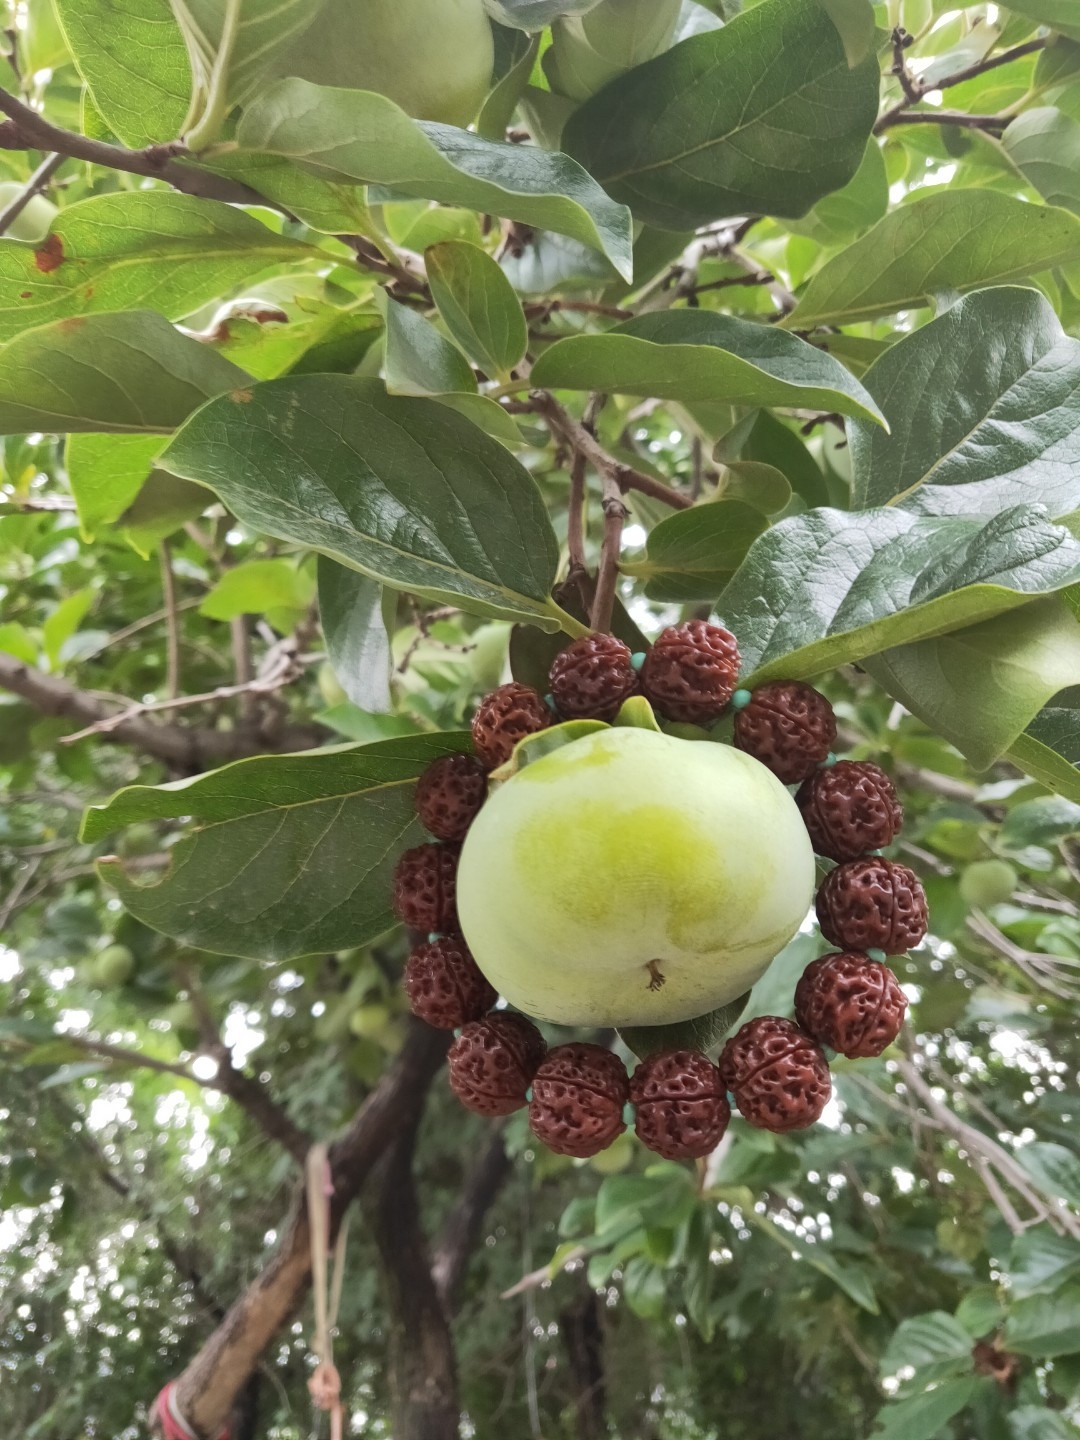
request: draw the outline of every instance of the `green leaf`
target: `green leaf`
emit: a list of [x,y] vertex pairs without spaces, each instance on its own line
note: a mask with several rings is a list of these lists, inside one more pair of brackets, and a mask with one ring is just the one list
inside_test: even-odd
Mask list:
[[177,320],[272,267],[314,255],[311,246],[278,234],[237,207],[164,190],[122,192],[91,197],[64,209],[51,225],[49,237],[35,248],[14,240],[0,239],[0,340],[64,317],[145,308]]
[[1038,1188],[1052,1199],[1065,1201],[1075,1207],[1080,1207],[1080,1158],[1071,1150],[1060,1144],[1036,1141],[1022,1147],[1016,1151],[1016,1159]]
[[1001,142],[1006,153],[1031,184],[1048,203],[1080,213],[1080,123],[1054,107],[1037,107],[1019,114],[1004,131]]
[[416,778],[436,757],[470,748],[466,733],[421,735],[294,756],[272,756],[240,761],[212,773],[160,787],[132,787],[87,812],[82,834],[91,843],[137,821],[189,817],[198,822],[172,849],[169,869],[145,884],[145,874],[129,877],[120,859],[100,861],[100,872],[136,919],[197,949],[270,961],[367,944],[397,923],[391,907],[392,873],[400,851],[425,839],[412,802]]
[[900,205],[846,250],[825,263],[809,280],[794,311],[782,323],[793,330],[805,330],[822,325],[840,325],[927,305],[936,296],[1019,280],[1080,259],[1080,219],[1063,210],[1029,203],[993,190],[942,189]]
[[124,537],[138,553],[147,559],[161,541],[189,521],[198,518],[214,500],[205,488],[153,468],[137,495],[120,517]]
[[521,305],[513,288],[500,266],[481,247],[462,241],[449,241],[430,247],[425,253],[426,271],[432,294],[444,322],[459,345],[490,377],[509,381],[511,372],[523,359],[528,344],[527,325]]
[[281,155],[326,178],[393,187],[396,191],[507,217],[535,227],[568,235],[607,255],[624,279],[631,279],[631,225],[628,210],[611,200],[587,172],[566,155],[487,140],[455,127],[414,121],[386,97],[367,92],[330,89],[292,78],[272,86],[245,111],[236,134],[239,145],[247,150]]
[[1010,749],[1008,756],[1028,774],[1059,794],[1080,804],[1080,689],[1055,698],[1054,702],[1044,707]]
[[978,1383],[978,1378],[973,1375],[947,1381],[924,1394],[888,1404],[878,1413],[871,1440],[932,1440],[939,1435],[947,1422],[966,1408],[974,1396]]
[[1044,503],[1054,515],[1064,515],[1080,505],[1080,342],[1065,334],[1051,305],[1038,291],[1007,287],[975,292],[889,348],[864,375],[866,386],[889,420],[890,433],[857,420],[849,429],[853,470],[852,499],[858,509],[888,504],[929,515],[990,515],[1013,503]]
[[267,200],[281,206],[312,229],[327,234],[370,234],[374,228],[370,214],[364,202],[364,192],[353,183],[326,179],[300,169],[291,161],[275,155],[263,155],[240,151],[221,150],[203,159],[195,168],[246,183]]
[[647,1319],[657,1319],[669,1309],[663,1270],[641,1255],[632,1258],[626,1266],[622,1283],[623,1295],[628,1306],[638,1316]]
[[[882,150],[876,140],[871,139],[867,145],[862,162],[852,179],[840,189],[822,198],[804,219],[790,222],[788,228],[796,234],[808,236],[824,244],[847,242],[866,231],[887,213],[889,202],[889,184]],[[855,0],[859,5],[865,4],[865,0]]]
[[248,560],[225,571],[206,596],[199,607],[200,613],[210,618],[227,621],[246,614],[265,614],[276,609],[304,611],[313,599],[314,585],[310,577],[284,558]]
[[0,652],[11,655],[27,664],[36,664],[38,659],[38,648],[25,627],[18,622],[7,622],[0,624]]
[[829,16],[840,35],[850,67],[855,67],[873,53],[875,46],[875,21],[873,7],[869,0],[817,0]]
[[495,74],[498,78],[482,107],[476,121],[477,133],[487,139],[501,141],[505,139],[515,111],[529,81],[540,47],[540,36],[528,36],[504,26],[496,26],[494,30],[496,60]]
[[1009,1266],[1010,1292],[1014,1300],[1026,1299],[1038,1294],[1051,1294],[1080,1271],[1080,1245],[1073,1239],[1055,1234],[1046,1224],[1025,1231],[1015,1239]]
[[[239,21],[229,57],[227,94],[229,107],[244,103],[272,70],[285,45],[295,40],[307,29],[322,7],[324,0],[243,0]],[[220,50],[225,7],[221,0],[172,0],[187,36],[190,51],[199,58],[203,70],[208,72]]]
[[977,625],[865,659],[864,666],[892,695],[964,754],[976,769],[984,769],[1010,748],[1048,699],[1065,685],[1080,682],[1080,626],[1065,603],[1053,596]]
[[[83,534],[91,540],[99,527],[117,521],[135,500],[147,480],[157,455],[167,442],[159,435],[119,435],[79,434],[70,436],[65,446],[65,463]],[[196,404],[201,403],[206,396],[200,396]]]
[[883,1377],[893,1376],[910,1368],[915,1374],[906,1384],[922,1387],[970,1368],[972,1345],[971,1335],[953,1316],[941,1311],[933,1311],[904,1319],[891,1337],[880,1362],[880,1370]]
[[753,214],[799,217],[823,196],[844,186],[858,170],[878,108],[879,71],[873,54],[850,70],[839,32],[816,0],[766,0],[717,30],[694,36],[612,82],[572,115],[563,132],[563,148],[586,167],[615,198],[630,205],[638,219],[672,230],[690,229],[725,216]]
[[321,555],[318,559],[317,579],[320,618],[330,660],[336,676],[350,700],[363,711],[381,714],[390,712],[391,649],[382,607],[383,587],[369,577]]
[[764,515],[774,515],[785,509],[792,499],[792,486],[782,471],[771,465],[758,461],[729,461],[722,465],[717,498],[724,501],[736,501],[745,503]]
[[386,323],[385,375],[387,389],[394,395],[438,395],[455,392],[476,393],[477,383],[469,364],[459,349],[422,315],[405,305],[387,299],[383,305]]
[[1080,1286],[1074,1283],[1058,1289],[1053,1295],[1038,1295],[1016,1302],[1011,1308],[1003,1333],[1003,1343],[1009,1351],[1042,1359],[1055,1356],[1080,1352]]
[[750,505],[736,500],[709,502],[675,514],[659,523],[650,533],[645,557],[639,561],[620,563],[623,571],[645,581],[645,593],[652,600],[679,603],[715,599],[741,563],[754,539],[768,527],[765,517]]
[[494,618],[525,619],[551,630],[568,621],[549,598],[558,558],[558,547],[534,480],[503,447],[447,407],[427,399],[388,396],[380,382],[347,376],[309,375],[267,382],[208,404],[183,427],[161,459],[161,466],[212,488],[242,521],[257,531],[312,548],[389,585]]
[[738,638],[749,685],[771,678],[805,679],[888,648],[970,625],[1073,583],[1080,556],[1080,545],[1033,506],[1017,506],[988,519],[922,517],[894,508],[854,513],[821,508],[781,521],[756,541],[717,605]]
[[123,143],[136,149],[156,142],[176,140],[185,123],[193,82],[183,36],[169,6],[160,0],[53,0],[67,42],[96,109]]
[[44,622],[42,629],[43,647],[51,669],[59,668],[66,642],[76,633],[93,603],[96,593],[94,589],[87,587],[64,598],[56,607]]
[[768,411],[763,409],[758,415],[740,453],[744,460],[753,463],[763,463],[778,469],[786,477],[794,492],[811,508],[829,504],[829,497],[825,479],[819,466],[799,436]]
[[1025,1405],[1011,1411],[1008,1418],[1012,1440],[1075,1440],[1075,1426],[1059,1412],[1041,1406]]
[[1009,9],[1047,26],[1061,34],[1074,40],[1080,41],[1080,23],[1073,0],[1010,0]]
[[0,434],[21,434],[38,430],[57,433],[91,431],[124,434],[171,431],[209,397],[248,382],[246,373],[202,344],[178,332],[162,316],[148,310],[71,318],[22,333],[0,348]]
[[690,1020],[666,1026],[644,1027],[630,1027],[619,1031],[622,1042],[640,1059],[666,1050],[685,1049],[706,1052],[717,1046],[738,1021],[749,999],[750,991],[727,1005]]
[[782,405],[811,408],[881,419],[877,405],[861,384],[832,357],[801,340],[775,328],[700,309],[683,309],[648,313],[625,322],[602,334],[568,337],[549,347],[536,363],[531,376],[537,385],[551,388],[612,391],[687,402],[710,401],[757,406]]
[[1050,845],[1063,838],[1080,832],[1080,806],[1058,796],[1046,796],[1018,804],[1006,814],[998,833],[998,844],[1005,850],[1021,851],[1030,846]]
[[601,0],[485,0],[486,9],[492,18],[502,24],[532,31],[538,31],[545,28],[554,20],[566,15],[581,15],[596,7]]

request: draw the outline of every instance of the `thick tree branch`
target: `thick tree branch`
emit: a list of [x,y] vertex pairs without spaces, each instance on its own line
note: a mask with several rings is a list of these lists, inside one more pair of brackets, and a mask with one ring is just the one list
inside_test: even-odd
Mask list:
[[622,492],[614,475],[602,474],[604,527],[594,601],[589,624],[594,631],[606,633],[610,630],[618,580],[622,533],[629,513],[622,499]]
[[65,717],[86,727],[102,727],[101,740],[131,746],[171,766],[190,771],[212,768],[232,760],[268,752],[283,753],[313,748],[326,738],[317,726],[291,726],[272,736],[159,723],[144,714],[131,714],[118,720],[109,703],[78,689],[61,678],[48,675],[8,655],[0,654],[0,688],[18,695],[45,715]]
[[482,1157],[466,1180],[458,1202],[446,1221],[432,1261],[432,1274],[438,1295],[447,1313],[453,1313],[458,1306],[460,1288],[486,1216],[512,1169],[512,1163],[506,1151],[501,1126],[495,1131]]
[[394,1440],[458,1440],[459,1414],[454,1346],[447,1317],[437,1292],[421,1222],[412,1165],[420,1116],[418,1110],[401,1126],[377,1167],[375,1194],[368,1213],[378,1251],[388,1317],[388,1372]]
[[608,1435],[604,1357],[603,1308],[599,1297],[589,1286],[584,1286],[576,1303],[560,1311],[560,1329],[574,1390],[573,1402],[578,1440],[603,1440]]
[[[226,1318],[186,1368],[178,1383],[177,1396],[182,1411],[200,1437],[216,1436],[227,1421],[243,1389],[265,1350],[302,1303],[311,1283],[310,1233],[301,1189],[275,1255],[230,1310]],[[418,1122],[431,1081],[444,1059],[450,1036],[413,1021],[402,1050],[330,1152],[334,1189],[332,1208],[332,1240],[336,1235],[342,1219],[374,1164],[401,1129]]]

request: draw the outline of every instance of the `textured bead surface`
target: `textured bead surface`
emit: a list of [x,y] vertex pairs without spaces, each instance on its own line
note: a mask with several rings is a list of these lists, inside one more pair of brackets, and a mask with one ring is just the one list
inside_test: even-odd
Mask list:
[[898,1036],[906,1013],[907,1000],[894,974],[886,965],[854,951],[824,956],[812,962],[802,974],[795,993],[795,1015],[800,1028],[821,1044],[850,1058],[869,1058],[879,1056]]
[[614,718],[623,702],[638,691],[638,676],[632,664],[632,651],[614,635],[597,634],[585,636],[574,641],[557,655],[551,667],[549,679],[551,694],[560,715],[567,719],[589,718],[608,721]]
[[725,1046],[719,1061],[720,1076],[735,1098],[740,1113],[749,1124],[778,1133],[805,1128],[818,1120],[832,1092],[827,1060],[819,1046],[792,1021],[777,1017],[760,1017],[745,1024]]
[[891,780],[879,766],[869,762],[840,761],[834,765],[817,771],[805,780],[795,797],[816,854],[841,862],[852,860],[889,845],[902,828],[903,811]]
[[529,1122],[535,1136],[554,1152],[582,1158],[590,1157],[605,1149],[624,1130],[623,1109],[629,1095],[629,1085],[623,1062],[610,1051],[594,1044],[570,1043],[551,1050],[533,1077],[533,1097],[529,1107]]
[[707,726],[719,719],[737,685],[740,665],[740,655],[735,637],[724,628],[701,620],[694,620],[664,629],[649,651],[641,671],[641,688],[655,709],[668,720]]
[[405,851],[398,861],[394,879],[394,909],[401,920],[411,928],[425,932],[455,933],[458,929],[456,905],[456,877],[460,851],[460,846],[430,843]]
[[630,1081],[630,1098],[636,1109],[635,1131],[646,1148],[666,1158],[674,1160],[700,1158],[711,1153],[724,1135],[730,1119],[730,1108],[718,1068],[699,1052],[679,1049],[650,1056],[638,1065]]
[[427,830],[440,841],[461,842],[487,796],[487,771],[481,761],[471,755],[455,754],[441,757],[428,766],[417,781],[415,803],[418,816]]
[[928,919],[926,896],[919,878],[907,867],[882,858],[875,857],[840,864],[825,878],[818,892],[816,908],[821,931],[827,940],[845,950],[864,952],[879,948],[888,955],[900,954],[920,944],[927,931]]
[[475,748],[482,761],[490,768],[496,768],[509,760],[515,746],[523,738],[546,728],[553,723],[553,717],[539,692],[529,686],[510,681],[489,693],[480,703],[472,723],[472,735]]
[[404,985],[413,1014],[435,1028],[453,1029],[484,1017],[497,1001],[497,993],[483,975],[463,940],[457,937],[448,937],[420,944],[411,953],[404,972]]
[[449,1079],[452,1090],[465,1107],[481,1115],[498,1116],[509,1114],[526,1106],[526,1094],[546,1050],[545,1042],[536,1027],[520,1014],[500,1012],[465,1025],[448,1052]]
[[750,703],[736,713],[733,740],[735,747],[751,755],[765,765],[785,784],[793,784],[803,780],[828,757],[836,737],[836,722],[831,703],[817,691],[802,682],[777,681],[754,689]]

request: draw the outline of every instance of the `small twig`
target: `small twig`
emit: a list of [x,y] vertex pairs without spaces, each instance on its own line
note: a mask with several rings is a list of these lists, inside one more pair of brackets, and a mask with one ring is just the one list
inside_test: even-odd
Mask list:
[[1000,115],[982,115],[959,111],[934,110],[911,111],[907,109],[888,113],[875,124],[874,134],[879,134],[896,125],[919,124],[936,124],[973,129],[999,136],[1010,122],[1011,117]]
[[634,311],[623,308],[585,301],[576,301],[555,298],[528,303],[523,307],[527,318],[537,318],[543,321],[560,312],[575,312],[607,316],[619,320],[625,320],[633,317]]
[[21,898],[43,862],[43,856],[36,856],[28,863],[15,882],[4,903],[0,908],[0,934],[2,934],[12,916],[18,907]]
[[999,54],[974,63],[933,82],[926,83],[908,74],[909,82],[915,93],[911,95],[907,86],[902,83],[906,99],[883,114],[875,128],[875,134],[895,123],[895,117],[905,112],[910,104],[920,102],[927,94],[947,89],[1046,48],[1049,39],[1042,38],[1025,42]]
[[570,576],[586,572],[585,543],[585,487],[587,460],[582,452],[575,449],[570,468],[570,486],[567,517],[567,543]]
[[724,277],[707,283],[697,284],[682,292],[687,295],[699,295],[703,293],[732,287],[755,286],[769,285],[775,283],[775,277],[769,272],[760,270],[755,272],[733,277]]
[[[551,1263],[524,1275],[512,1286],[500,1294],[500,1300],[512,1299],[518,1295],[543,1286],[553,1279]],[[563,1255],[558,1270],[564,1270],[569,1266],[578,1262],[587,1256],[588,1252],[585,1246],[578,1246]]]
[[893,58],[891,73],[896,76],[909,103],[917,103],[922,93],[917,81],[913,78],[908,70],[904,52],[914,43],[915,37],[907,32],[900,26],[895,26],[891,35]]
[[33,198],[47,185],[67,157],[59,152],[55,152],[48,155],[33,173],[21,191],[0,212],[0,235],[4,235]]
[[178,621],[176,586],[168,539],[163,539],[159,549],[166,625],[167,670],[166,681],[166,697],[174,701],[180,693],[180,635]]
[[621,488],[615,474],[602,472],[601,478],[603,490],[602,507],[604,518],[604,527],[594,600],[590,617],[591,628],[601,634],[610,631],[619,572],[619,560],[623,529],[629,513],[623,501]]

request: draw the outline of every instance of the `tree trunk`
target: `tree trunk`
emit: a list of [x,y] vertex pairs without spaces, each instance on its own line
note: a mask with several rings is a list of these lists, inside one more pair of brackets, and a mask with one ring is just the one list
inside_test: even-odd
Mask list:
[[560,1328],[573,1382],[577,1440],[604,1440],[607,1434],[602,1315],[599,1296],[589,1291],[572,1307],[565,1309],[560,1315]]
[[413,1153],[420,1116],[402,1129],[376,1169],[376,1192],[370,1207],[370,1219],[377,1245],[388,1316],[388,1371],[394,1440],[458,1440],[460,1419],[455,1356],[448,1320],[433,1280],[427,1242],[422,1230],[412,1169]]

